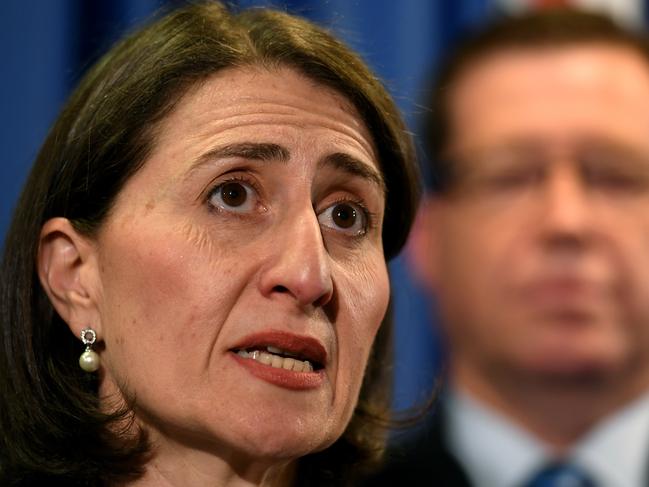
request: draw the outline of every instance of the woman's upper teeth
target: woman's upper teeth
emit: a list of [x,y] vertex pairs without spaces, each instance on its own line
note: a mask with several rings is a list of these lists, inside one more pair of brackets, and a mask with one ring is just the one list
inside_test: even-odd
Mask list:
[[268,346],[267,345],[266,350],[270,353],[278,355],[282,355],[290,357],[296,357],[296,355],[291,353],[272,346]]
[[249,352],[245,350],[240,350],[236,353],[241,357],[251,359],[272,367],[299,372],[313,372],[313,366],[310,361],[297,359],[292,357],[284,357],[280,355],[290,355],[285,352],[274,347],[265,347],[269,351],[255,350]]

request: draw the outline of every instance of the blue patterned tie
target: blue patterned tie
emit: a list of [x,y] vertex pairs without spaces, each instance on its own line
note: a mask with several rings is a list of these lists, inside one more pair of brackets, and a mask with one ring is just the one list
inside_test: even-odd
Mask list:
[[554,463],[545,467],[536,474],[529,482],[525,484],[525,487],[596,487],[596,485],[589,476],[579,468],[569,464],[561,463]]

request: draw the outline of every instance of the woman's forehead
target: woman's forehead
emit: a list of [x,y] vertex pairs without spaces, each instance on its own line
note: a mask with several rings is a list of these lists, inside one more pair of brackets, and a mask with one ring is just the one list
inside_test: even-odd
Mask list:
[[[159,125],[154,143],[153,153],[164,151],[182,151],[171,156],[181,156],[196,155],[233,142],[272,142],[299,146],[303,138],[311,137],[320,144],[327,144],[349,152],[379,170],[377,152],[371,133],[353,104],[335,90],[314,81],[289,68],[268,69],[256,67],[226,69],[189,89],[173,110]],[[310,145],[301,144],[311,150]]]
[[255,66],[247,66],[222,70],[190,88],[176,106],[168,118],[176,114],[176,118],[190,117],[198,121],[248,115],[257,113],[262,114],[267,113],[296,114],[300,112],[308,113],[316,120],[325,122],[329,119],[345,125],[357,132],[359,136],[368,141],[372,141],[372,136],[355,106],[342,94],[330,87],[315,81],[292,68],[280,67],[271,69]]

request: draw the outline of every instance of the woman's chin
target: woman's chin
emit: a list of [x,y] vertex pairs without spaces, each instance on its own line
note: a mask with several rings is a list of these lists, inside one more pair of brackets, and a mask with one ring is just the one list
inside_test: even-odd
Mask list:
[[236,449],[248,454],[252,457],[260,459],[283,461],[290,460],[322,450],[331,445],[339,435],[333,432],[329,432],[323,427],[319,428],[301,424],[296,421],[291,425],[281,421],[271,427],[253,429],[232,440]]
[[277,418],[274,422],[258,421],[250,417],[231,421],[231,429],[225,431],[221,428],[210,429],[209,425],[199,429],[192,427],[188,429],[181,427],[168,430],[161,434],[157,431],[150,435],[159,452],[163,455],[165,450],[176,451],[179,446],[195,453],[203,452],[224,459],[230,463],[251,464],[258,463],[270,465],[289,462],[302,456],[320,451],[331,445],[341,434],[340,428],[331,428],[331,424],[316,424],[311,420],[296,418],[287,419]]

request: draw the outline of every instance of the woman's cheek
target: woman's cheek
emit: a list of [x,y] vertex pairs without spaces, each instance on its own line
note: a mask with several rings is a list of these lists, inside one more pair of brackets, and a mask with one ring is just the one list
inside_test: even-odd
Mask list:
[[348,332],[348,337],[339,338],[339,343],[346,338],[347,344],[341,344],[349,349],[350,362],[348,365],[354,369],[353,360],[363,360],[363,370],[375,337],[387,311],[390,290],[387,269],[381,252],[378,258],[360,263],[353,267],[352,281],[340,286],[341,292],[345,295],[340,299],[345,301],[349,317],[347,330],[339,330],[339,333]]

